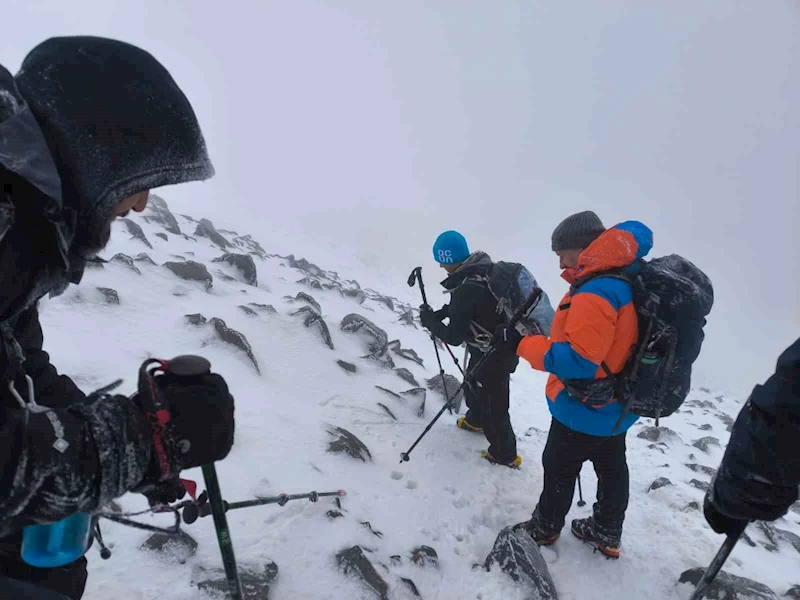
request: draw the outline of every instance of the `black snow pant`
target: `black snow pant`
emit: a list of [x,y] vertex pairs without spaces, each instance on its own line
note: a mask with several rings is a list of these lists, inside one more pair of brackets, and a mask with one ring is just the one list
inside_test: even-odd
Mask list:
[[597,500],[593,507],[593,517],[600,531],[610,537],[621,539],[623,522],[629,499],[629,473],[626,458],[626,433],[610,437],[597,437],[572,430],[553,418],[542,460],[544,471],[544,487],[534,515],[540,520],[541,525],[554,534],[561,531],[573,500],[576,480],[584,462],[588,460],[592,461],[598,479]]
[[[511,423],[509,412],[509,393],[510,374],[516,366],[516,361],[512,361],[514,365],[509,369],[509,360],[492,356],[483,366],[470,386],[465,386],[464,390],[466,403],[469,409],[466,416],[467,422],[474,426],[483,428],[485,437],[489,443],[488,453],[498,462],[507,463],[512,462],[517,457],[516,438]],[[470,360],[469,369],[476,363],[477,356]]]
[[[83,557],[63,567],[46,569],[30,566],[22,560],[19,553],[21,548],[21,534],[0,540],[0,598],[23,598],[33,600],[45,600],[63,598],[70,600],[79,600],[83,595],[87,578],[87,559]],[[12,590],[16,593],[17,589],[25,589],[25,595],[4,595],[6,590]]]

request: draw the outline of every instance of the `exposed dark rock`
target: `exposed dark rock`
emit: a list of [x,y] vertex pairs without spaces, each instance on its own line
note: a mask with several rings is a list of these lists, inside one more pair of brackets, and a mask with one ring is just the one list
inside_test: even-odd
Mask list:
[[126,224],[127,228],[133,239],[136,239],[140,241],[145,244],[148,248],[152,249],[153,247],[147,238],[142,229],[138,224],[131,220],[123,217],[122,221]]
[[716,472],[716,469],[706,466],[695,463],[689,463],[684,465],[695,472],[699,472],[709,476],[713,476]]
[[775,527],[774,530],[777,535],[778,539],[785,541],[792,545],[795,550],[800,554],[800,536],[792,532]]
[[234,238],[234,242],[245,246],[251,249],[251,251],[259,255],[262,259],[267,256],[267,252],[264,249],[260,244],[260,243],[253,239],[251,235],[247,234],[248,235],[241,236]]
[[168,241],[168,235],[162,232],[158,232],[154,234],[156,235],[155,236],[160,238],[164,240],[164,241]]
[[374,292],[368,297],[375,301],[385,305],[389,310],[394,311],[394,302],[392,298],[385,296],[375,292]]
[[647,440],[653,442],[657,442],[680,441],[680,436],[674,431],[666,427],[653,427],[649,426],[642,429],[637,435],[638,438]]
[[658,451],[662,453],[662,454],[666,454],[663,448],[654,443],[655,444],[649,444],[648,447],[649,449]]
[[415,399],[418,404],[418,408],[416,413],[417,417],[423,417],[425,411],[426,397],[427,393],[425,389],[420,387],[418,387],[402,392],[401,395],[405,397],[410,397]]
[[315,277],[324,276],[324,271],[319,267],[303,258],[295,259],[293,254],[283,258],[287,261],[290,267],[303,271]]
[[101,287],[96,288],[104,295],[106,303],[111,304],[119,305],[120,301],[119,296],[116,290],[109,288]]
[[[705,593],[705,598],[709,600],[778,600],[777,595],[768,587],[752,580],[732,575],[725,571],[720,571]],[[678,583],[690,583],[696,586],[706,571],[704,567],[698,567],[682,572]]]
[[711,446],[719,447],[720,443],[718,439],[714,437],[709,436],[696,440],[692,444],[692,446],[697,448],[704,452],[708,452]]
[[416,380],[413,375],[408,369],[402,368],[396,368],[394,371],[398,376],[408,383],[416,387],[419,387],[419,383]]
[[199,313],[194,314],[189,314],[185,315],[189,324],[196,326],[200,326],[205,325],[207,321],[205,317]]
[[143,252],[139,254],[134,258],[134,262],[140,262],[154,266],[157,264],[152,260],[148,254]]
[[413,595],[418,598],[422,598],[422,597],[416,585],[411,579],[407,578],[401,578],[401,580],[408,588]]
[[124,265],[138,274],[141,274],[140,270],[134,264],[133,259],[129,256],[122,253],[117,253],[119,254],[114,255],[109,262]]
[[716,408],[716,404],[710,400],[700,400],[692,399],[694,400],[689,400],[684,403],[685,406],[706,409],[710,410]]
[[687,511],[696,511],[700,510],[700,506],[698,502],[696,501],[692,501],[687,504],[687,506],[682,510]]
[[184,234],[183,235],[184,239],[188,240],[189,241],[197,242],[197,239],[191,236]]
[[724,413],[718,412],[714,415],[729,429],[726,430],[730,431],[732,427],[735,422],[734,418]]
[[202,283],[208,292],[213,284],[213,278],[204,264],[192,261],[188,261],[184,263],[168,262],[162,265],[172,271],[175,275],[184,280],[191,281],[196,281]]
[[298,284],[305,285],[313,289],[320,290],[324,289],[320,281],[309,277],[306,277],[301,279],[296,282]]
[[329,443],[329,452],[338,453],[345,453],[356,459],[366,462],[372,460],[371,454],[365,444],[354,435],[348,431],[342,428],[334,426],[329,426],[328,433],[336,438]]
[[499,533],[492,550],[485,561],[485,569],[490,570],[495,564],[516,582],[524,582],[532,590],[532,595],[528,596],[529,600],[558,600],[557,591],[548,570],[547,565],[537,545],[527,533],[511,527],[507,527]]
[[332,520],[334,520],[337,518],[343,518],[344,516],[345,515],[341,512],[337,510],[331,510],[327,511],[326,516]]
[[648,489],[648,492],[659,489],[666,486],[673,486],[672,482],[668,478],[664,477],[660,477],[655,480],[651,484]]
[[690,479],[689,485],[698,489],[706,493],[710,488],[709,483],[705,482],[695,479]]
[[242,274],[242,281],[253,286],[257,286],[257,270],[254,262],[252,256],[241,254],[227,253],[220,257],[213,260],[216,263],[226,263],[235,268]]
[[794,585],[784,594],[784,598],[785,597],[795,600],[800,600],[800,585]]
[[368,346],[370,353],[374,356],[378,356],[382,357],[386,354],[388,346],[388,337],[385,331],[361,315],[352,313],[345,316],[342,321],[340,327],[342,331],[350,333],[364,333],[371,339]]
[[365,522],[361,522],[361,525],[365,526],[372,534],[379,538],[383,538],[383,533],[380,531],[374,529],[369,521],[363,521]]
[[420,566],[425,566],[429,565],[434,567],[438,566],[438,555],[435,549],[426,545],[422,545],[412,550],[411,555],[411,561]]
[[322,313],[320,304],[310,295],[304,292],[300,292],[291,300],[305,303],[313,307],[318,313]]
[[171,560],[173,560],[183,564],[197,552],[198,543],[189,535],[182,530],[177,534],[173,535],[162,533],[155,533],[148,538],[141,547],[142,550],[147,550],[156,552]]
[[[441,374],[426,380],[426,386],[430,389],[440,394],[446,400],[445,384],[448,392],[451,396],[460,388],[461,382],[455,377],[449,374],[444,374],[444,380],[443,382]],[[461,405],[463,398],[463,389],[452,399],[452,401],[457,413]]]
[[378,406],[390,417],[395,421],[397,420],[396,416],[394,414],[385,404],[381,403],[377,403]]
[[364,553],[361,547],[356,546],[340,552],[336,555],[338,566],[347,575],[359,579],[375,593],[380,600],[389,600],[388,592],[389,588],[387,583],[379,574]]
[[188,260],[182,255],[176,254],[171,254],[170,256],[180,261],[186,262],[184,261]]
[[304,326],[309,327],[316,326],[326,344],[331,350],[335,349],[329,329],[324,320],[317,311],[309,306],[306,306],[295,312],[291,315],[300,315],[304,316]]
[[150,214],[144,217],[146,222],[154,222],[160,224],[169,232],[177,235],[181,235],[181,231],[176,218],[169,209],[166,202],[160,197],[151,193],[149,197],[148,206]]
[[740,539],[744,541],[746,543],[751,547],[755,548],[757,545],[750,537],[746,532],[743,532]]
[[212,222],[207,219],[201,219],[194,233],[195,236],[205,237],[213,243],[223,249],[232,248],[232,244],[221,234],[215,229]]
[[403,401],[404,401],[403,397],[396,393],[386,388],[379,386],[376,385],[375,387],[380,390],[398,400]]
[[242,310],[245,314],[252,316],[257,316],[257,315],[256,311],[249,307],[244,305],[239,305],[238,308]]
[[94,256],[86,259],[86,267],[93,269],[103,269],[105,264],[105,263],[109,262],[98,256]]
[[272,305],[260,304],[252,302],[247,305],[257,310],[269,314],[277,314],[277,311]]
[[419,365],[424,367],[423,361],[415,351],[411,349],[405,349],[401,347],[401,342],[397,339],[392,341],[388,342],[388,348],[394,353],[406,359],[414,362]]
[[228,327],[223,320],[215,317],[208,322],[213,325],[218,336],[223,342],[233,345],[245,352],[250,359],[259,375],[260,369],[251,347],[245,336],[239,332]]
[[350,363],[343,360],[337,360],[337,364],[342,368],[347,371],[351,373],[356,373],[357,369],[356,365]]
[[700,426],[699,425],[699,429],[703,431],[707,431],[712,430],[712,426],[709,424],[707,423]]
[[340,288],[341,295],[351,298],[355,299],[359,304],[363,304],[367,297],[365,293],[361,290],[356,288]]
[[413,310],[409,310],[402,313],[399,318],[398,321],[408,326],[412,326],[416,328],[416,325]]
[[[270,600],[270,584],[276,580],[279,572],[277,564],[267,559],[267,565],[259,572],[245,566],[239,566],[239,576],[244,600]],[[199,576],[208,578],[196,583],[197,587],[215,597],[228,598],[229,594],[227,579],[224,572],[216,569],[210,570],[201,568],[197,570]]]

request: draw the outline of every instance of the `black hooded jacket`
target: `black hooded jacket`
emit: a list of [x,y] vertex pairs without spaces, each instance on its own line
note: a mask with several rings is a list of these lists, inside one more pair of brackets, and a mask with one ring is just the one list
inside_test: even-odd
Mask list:
[[[21,528],[31,523],[53,521],[80,511],[91,511],[128,491],[147,491],[151,454],[149,426],[133,403],[123,396],[85,396],[70,379],[57,373],[44,350],[36,303],[44,294],[56,295],[81,279],[85,258],[102,246],[117,203],[128,196],[154,187],[207,178],[214,174],[199,126],[188,101],[165,69],[150,54],[127,44],[98,37],[52,38],[30,52],[16,80],[0,65],[0,333],[0,438],[5,446],[0,454],[0,535],[16,534],[0,541],[0,553],[14,550]],[[29,399],[26,377],[31,379],[36,403],[52,410],[38,413],[22,407]]]

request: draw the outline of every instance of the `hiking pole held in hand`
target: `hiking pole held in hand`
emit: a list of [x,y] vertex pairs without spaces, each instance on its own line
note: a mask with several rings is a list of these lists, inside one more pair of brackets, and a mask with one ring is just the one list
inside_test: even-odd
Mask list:
[[[409,276],[407,282],[410,287],[414,287],[415,283],[418,281],[424,305],[428,306],[427,298],[421,273],[421,267],[415,267]],[[450,411],[452,414],[452,408],[449,402],[450,397],[448,393],[445,375],[440,357],[438,346],[437,346],[435,337],[431,332],[430,336],[433,343],[445,395],[448,400],[445,405]]]
[[696,590],[689,600],[701,600],[721,569],[725,562],[732,552],[735,546],[749,523],[745,521],[734,531],[729,534],[697,585]]
[[225,514],[225,510],[215,466],[211,463],[202,467],[205,484],[220,548],[224,568],[227,580],[229,593],[232,600],[244,600],[244,597],[236,563],[230,532]]
[[[496,349],[496,345],[492,345],[477,361],[474,366],[465,376],[465,380],[457,389],[452,397],[447,396],[446,403],[411,446],[407,451],[401,454],[401,463],[410,461],[410,454],[452,402],[454,397],[464,388],[468,379],[476,376],[478,372]],[[508,324],[507,328],[511,329],[515,328],[519,321],[531,312],[541,297],[542,293],[542,289],[536,289],[512,317]]]
[[[238,509],[271,504],[286,505],[289,501],[301,499],[307,499],[315,503],[319,498],[332,496],[341,497],[346,495],[345,490],[338,490],[333,492],[325,492],[321,493],[314,491],[308,493],[288,495],[289,494],[282,494],[272,497],[257,498],[252,500],[230,503],[223,501],[224,508],[225,512]],[[188,505],[183,508],[183,519],[185,523],[190,524],[194,523],[199,518],[206,517],[211,514],[211,508],[205,497],[201,495],[197,503],[193,503]]]

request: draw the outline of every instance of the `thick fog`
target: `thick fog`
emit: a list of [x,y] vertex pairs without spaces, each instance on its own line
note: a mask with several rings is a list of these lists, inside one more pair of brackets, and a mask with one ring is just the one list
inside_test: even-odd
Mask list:
[[90,34],[119,38],[146,48],[164,63],[191,99],[203,127],[218,174],[211,181],[161,191],[177,211],[211,217],[217,225],[254,234],[268,250],[291,250],[331,269],[367,265],[378,281],[400,282],[412,267],[422,263],[432,285],[438,275],[430,250],[437,233],[453,227],[494,257],[526,263],[556,299],[566,290],[549,244],[552,230],[569,213],[592,208],[608,226],[627,219],[639,219],[655,230],[653,257],[677,251],[711,275],[717,295],[699,368],[722,384],[748,387],[766,377],[781,349],[800,334],[798,211],[800,193],[800,4],[787,0],[641,1],[565,2],[561,1],[315,2],[305,0],[252,3],[208,1],[70,2],[10,1],[3,4],[4,33],[0,38],[0,62],[14,72],[33,45],[53,35]]

